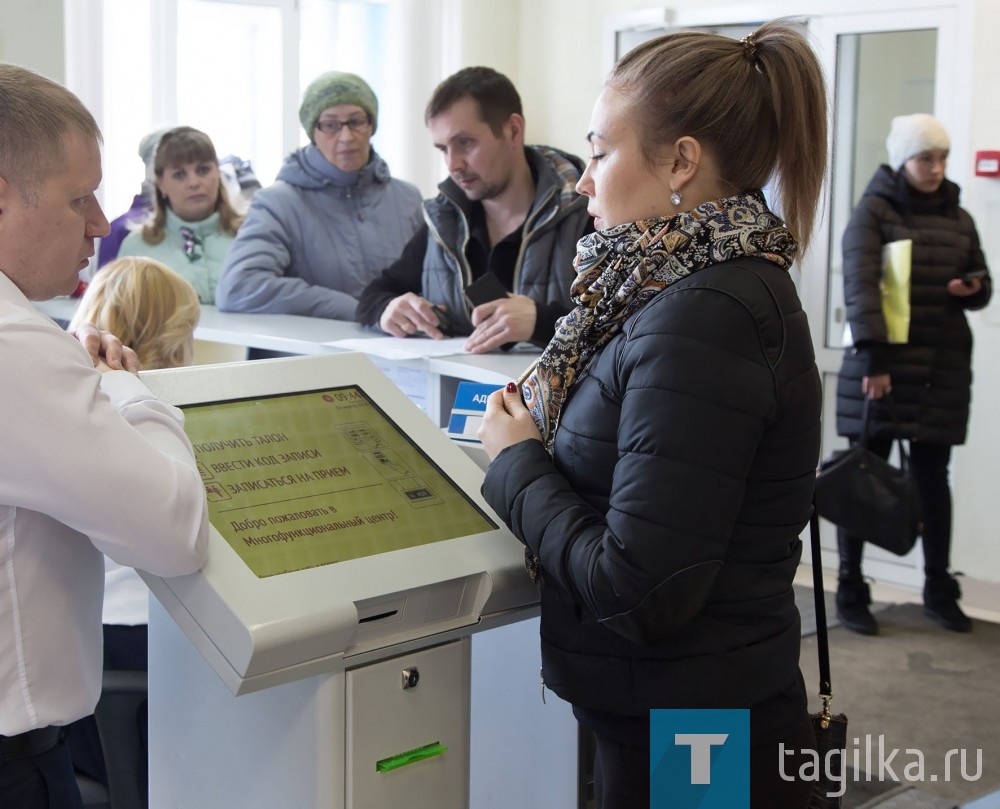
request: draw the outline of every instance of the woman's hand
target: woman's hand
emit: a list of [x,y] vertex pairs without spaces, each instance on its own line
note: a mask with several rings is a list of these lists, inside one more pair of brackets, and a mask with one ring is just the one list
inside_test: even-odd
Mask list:
[[871,399],[876,400],[880,399],[886,394],[891,392],[891,376],[888,374],[880,374],[882,375],[866,376],[862,378],[862,391]]
[[518,387],[515,383],[509,382],[505,388],[495,392],[488,397],[485,414],[477,434],[491,460],[507,447],[525,440],[533,439],[541,442],[541,435],[530,413],[523,403]]
[[948,281],[948,293],[957,297],[966,297],[974,295],[978,293],[982,286],[981,281],[977,278],[971,278],[967,281],[960,278],[954,278]]

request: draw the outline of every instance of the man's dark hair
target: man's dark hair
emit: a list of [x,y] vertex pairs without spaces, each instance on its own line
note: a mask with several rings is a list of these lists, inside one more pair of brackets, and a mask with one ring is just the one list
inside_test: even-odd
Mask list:
[[462,99],[471,98],[477,103],[481,120],[488,124],[495,135],[500,136],[504,125],[512,114],[523,115],[520,96],[511,81],[504,75],[488,67],[469,67],[461,70],[446,79],[437,86],[425,110],[425,124]]

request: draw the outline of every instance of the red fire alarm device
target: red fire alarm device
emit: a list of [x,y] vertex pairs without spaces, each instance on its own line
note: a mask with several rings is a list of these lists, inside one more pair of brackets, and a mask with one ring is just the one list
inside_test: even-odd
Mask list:
[[976,176],[994,177],[1000,177],[1000,151],[977,151],[975,155],[975,172]]

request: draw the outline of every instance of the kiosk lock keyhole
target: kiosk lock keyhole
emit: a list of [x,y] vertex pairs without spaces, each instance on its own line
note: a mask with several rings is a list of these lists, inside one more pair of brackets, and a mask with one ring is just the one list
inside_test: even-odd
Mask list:
[[402,687],[404,690],[416,687],[419,681],[419,670],[415,667],[403,669],[402,674]]

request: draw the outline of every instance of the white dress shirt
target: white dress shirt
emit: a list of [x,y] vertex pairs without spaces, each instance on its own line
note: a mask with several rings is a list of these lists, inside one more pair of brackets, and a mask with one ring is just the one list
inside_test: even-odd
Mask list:
[[13,283],[0,272],[0,734],[10,736],[38,727],[67,724],[93,712],[100,692],[102,661],[102,605],[105,576],[102,552],[121,564],[169,577],[199,570],[206,556],[208,529],[205,495],[179,410],[157,400],[134,374],[123,371],[98,372],[78,341],[36,310]]
[[105,556],[105,587],[102,620],[104,624],[112,625],[133,626],[148,624],[148,607],[149,589],[133,568],[120,565]]

